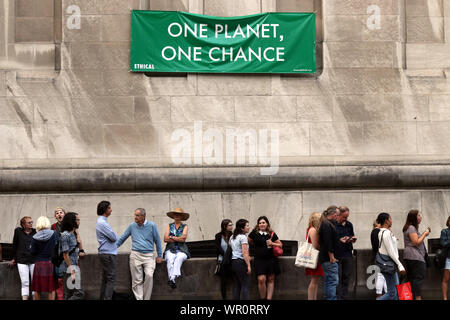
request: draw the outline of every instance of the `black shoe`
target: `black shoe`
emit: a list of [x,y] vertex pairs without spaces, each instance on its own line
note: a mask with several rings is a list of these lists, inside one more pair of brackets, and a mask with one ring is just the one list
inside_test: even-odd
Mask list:
[[169,284],[172,289],[175,289],[176,288],[176,284],[175,281],[171,280],[170,279]]

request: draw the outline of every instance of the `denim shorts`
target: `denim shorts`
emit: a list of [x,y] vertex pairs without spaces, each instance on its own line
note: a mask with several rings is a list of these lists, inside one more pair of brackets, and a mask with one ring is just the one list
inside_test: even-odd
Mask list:
[[445,267],[446,270],[450,270],[450,258],[446,258],[446,262]]

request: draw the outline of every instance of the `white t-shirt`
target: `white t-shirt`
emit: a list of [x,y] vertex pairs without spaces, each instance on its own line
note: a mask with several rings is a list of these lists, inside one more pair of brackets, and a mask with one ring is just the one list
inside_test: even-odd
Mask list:
[[248,240],[246,235],[242,234],[238,234],[234,240],[232,235],[229,242],[232,250],[232,260],[235,259],[244,259],[242,251],[242,244],[248,244]]

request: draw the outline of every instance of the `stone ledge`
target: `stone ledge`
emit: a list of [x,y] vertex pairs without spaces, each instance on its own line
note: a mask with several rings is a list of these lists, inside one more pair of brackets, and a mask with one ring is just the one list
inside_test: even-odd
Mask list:
[[54,168],[6,169],[0,170],[0,192],[62,192],[121,191],[125,192],[140,191],[201,191],[232,190],[272,190],[316,188],[324,189],[345,188],[412,188],[447,187],[450,183],[450,164],[400,165],[385,165],[381,163],[377,165],[319,165],[290,166],[280,167],[276,175],[261,175],[260,167],[203,167],[170,168],[166,167],[144,168],[131,167],[125,168]]
[[[152,300],[197,299],[203,300],[214,299],[220,299],[220,279],[213,274],[217,258],[193,258],[186,261],[182,267],[182,277],[178,280],[177,289],[173,290],[167,285],[167,271],[165,262],[157,266],[153,277],[154,283],[152,295]],[[274,299],[306,299],[309,280],[305,275],[304,268],[298,268],[294,266],[295,257],[280,257],[280,264],[281,274],[276,277]],[[371,250],[358,250],[355,261],[355,271],[352,276],[349,287],[349,298],[354,299],[375,299],[375,291],[367,289],[366,280],[371,275],[367,273],[367,267],[372,264],[371,259]],[[101,281],[101,265],[96,254],[88,255],[80,261],[81,275],[81,285],[86,294],[85,298],[89,300],[95,300],[99,297]],[[7,266],[7,262],[1,262],[0,267],[0,299],[20,299],[20,280],[17,268],[11,269]],[[117,273],[115,291],[131,295],[131,279],[129,269],[129,254],[119,254],[117,261]],[[427,275],[422,289],[424,299],[441,299],[440,287],[442,272],[432,266],[427,271]],[[254,272],[250,277],[250,299],[258,299],[257,286],[257,280]],[[228,298],[232,298],[232,288],[231,277],[227,287]],[[322,279],[319,283],[318,298],[322,298],[323,283]],[[402,250],[400,250],[400,256],[402,256]]]

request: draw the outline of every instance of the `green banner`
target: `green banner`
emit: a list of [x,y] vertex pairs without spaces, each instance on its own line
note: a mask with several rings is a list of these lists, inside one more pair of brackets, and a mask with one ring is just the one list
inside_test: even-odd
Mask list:
[[165,11],[149,11],[133,10],[131,22],[131,49],[130,70],[136,72],[183,72],[206,73],[316,73],[315,33],[315,13],[267,13],[236,17],[215,17],[183,12]]

